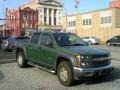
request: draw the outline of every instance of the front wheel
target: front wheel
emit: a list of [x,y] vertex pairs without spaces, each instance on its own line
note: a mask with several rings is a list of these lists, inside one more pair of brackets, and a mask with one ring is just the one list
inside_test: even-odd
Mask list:
[[17,55],[17,63],[20,68],[22,68],[26,67],[27,63],[27,60],[25,60],[25,56],[24,56],[23,52],[19,52]]
[[69,63],[71,62],[66,61],[62,61],[58,66],[57,71],[57,75],[59,80],[62,85],[69,86],[73,84],[74,80],[73,69],[71,64]]
[[87,42],[89,43],[87,44],[92,45],[92,42],[90,41]]

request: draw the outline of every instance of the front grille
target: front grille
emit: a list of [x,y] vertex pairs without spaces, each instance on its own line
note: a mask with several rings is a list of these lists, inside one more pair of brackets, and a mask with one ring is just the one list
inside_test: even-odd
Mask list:
[[109,65],[109,60],[106,60],[102,61],[93,61],[93,66],[94,68],[101,67],[108,65]]
[[[81,67],[84,68],[95,68],[102,67],[108,65],[109,65],[109,60],[104,60],[106,61],[87,61],[81,62]],[[83,64],[84,64],[84,65],[83,66]]]
[[[84,68],[94,68],[103,67],[110,64],[110,60],[109,57],[108,60],[106,56],[104,60],[104,57],[98,58],[98,60],[97,60],[96,56],[95,59],[87,60],[81,60],[81,67]],[[103,60],[102,61],[102,59],[103,59]]]
[[108,54],[103,54],[105,55],[94,55],[92,56],[93,60],[95,58],[101,58],[108,57]]

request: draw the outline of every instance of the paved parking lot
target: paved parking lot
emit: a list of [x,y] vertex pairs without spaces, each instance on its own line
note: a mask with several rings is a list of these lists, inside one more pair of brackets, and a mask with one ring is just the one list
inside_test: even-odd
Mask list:
[[[0,90],[120,90],[120,61],[119,59],[120,47],[109,47],[101,45],[98,46],[94,46],[92,47],[97,47],[108,50],[112,53],[112,57],[114,58],[113,63],[115,66],[115,70],[107,77],[100,79],[94,80],[80,81],[76,81],[75,85],[70,87],[65,87],[60,84],[58,80],[56,75],[49,73],[45,71],[39,69],[35,67],[31,67],[31,66],[26,68],[20,69],[22,68],[18,68],[17,64],[14,62],[11,61],[14,60],[15,58],[15,56],[10,52],[0,52],[0,60],[7,60],[3,63],[5,64],[0,64]],[[10,61],[12,62],[13,63],[10,63]],[[7,62],[8,59],[9,62]]]

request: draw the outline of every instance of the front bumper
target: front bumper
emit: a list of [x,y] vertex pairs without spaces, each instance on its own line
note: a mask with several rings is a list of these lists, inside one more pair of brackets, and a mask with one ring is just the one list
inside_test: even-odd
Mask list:
[[80,80],[78,79],[84,77],[88,78],[89,77],[100,76],[109,74],[114,68],[115,67],[111,64],[103,67],[95,68],[80,68],[74,67],[74,76],[76,80]]

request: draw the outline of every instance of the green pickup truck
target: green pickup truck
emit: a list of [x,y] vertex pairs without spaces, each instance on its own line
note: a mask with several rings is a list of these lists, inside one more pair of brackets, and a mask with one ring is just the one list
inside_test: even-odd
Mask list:
[[76,35],[71,33],[57,32],[34,32],[29,42],[26,42],[16,41],[15,52],[18,66],[21,68],[23,68],[27,66],[27,64],[33,65],[39,67],[39,68],[55,74],[57,75],[58,79],[62,85],[68,86],[72,85],[75,80],[80,80],[83,78],[99,77],[108,75],[113,70],[113,66],[111,63],[111,56],[110,52],[100,49],[89,47],[91,46],[87,46],[85,42],[80,39],[81,38]]

